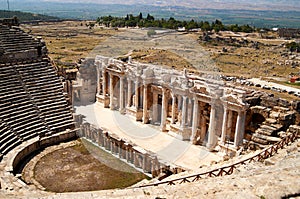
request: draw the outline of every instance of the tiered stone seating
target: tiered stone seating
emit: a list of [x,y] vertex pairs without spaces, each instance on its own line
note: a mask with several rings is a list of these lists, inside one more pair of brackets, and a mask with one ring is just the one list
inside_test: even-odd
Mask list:
[[39,112],[36,106],[32,102],[29,95],[26,93],[17,73],[14,68],[14,66],[0,66],[0,90],[1,94],[0,99],[0,110],[1,114],[0,119],[10,126],[11,130],[17,134],[22,140],[27,140],[38,135],[40,133],[45,133],[48,131],[46,126],[43,123],[39,115]]
[[20,30],[13,29],[9,29],[8,27],[0,25],[0,29],[1,31],[0,36],[1,46],[5,51],[6,52],[12,52],[26,50],[31,49],[35,49],[39,45],[39,41],[33,39],[32,37]]
[[63,88],[61,83],[56,74],[54,69],[46,58],[41,62],[34,63],[28,64],[18,65],[16,68],[25,84],[28,91],[32,97],[33,101],[34,101],[41,112],[45,119],[46,123],[53,132],[58,132],[62,129],[71,128],[73,121],[73,119],[70,113],[70,110],[64,97],[62,92]]
[[9,28],[0,24],[0,116],[0,158],[16,146],[25,141],[40,135],[48,135],[62,131],[66,129],[72,129],[74,126],[72,115],[70,109],[62,92],[63,88],[61,83],[54,69],[47,58],[39,53],[34,54],[26,57],[27,54],[19,59],[20,56],[14,56],[30,49],[41,50],[36,48],[43,46],[41,42],[28,35],[18,28]]
[[11,131],[10,127],[9,129],[5,122],[0,120],[0,160],[2,156],[2,155],[6,154],[9,151],[21,143],[23,141],[12,131]]

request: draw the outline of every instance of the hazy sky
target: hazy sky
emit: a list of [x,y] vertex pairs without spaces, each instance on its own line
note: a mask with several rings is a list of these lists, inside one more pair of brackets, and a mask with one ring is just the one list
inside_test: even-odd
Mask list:
[[[9,0],[13,6],[13,2],[25,3],[29,1],[34,2],[45,2],[74,3],[88,3],[111,4],[128,4],[126,5],[142,4],[160,6],[181,6],[193,8],[200,8],[207,9],[205,8],[220,9],[232,9],[255,10],[271,10],[286,11],[293,10],[300,11],[300,0],[125,0],[127,1],[121,0]],[[0,0],[0,4],[6,5],[6,0]]]
[[154,5],[171,6],[175,5],[178,6],[182,6],[202,8],[226,8],[255,9],[268,9],[266,10],[275,9],[281,10],[282,9],[300,10],[300,0],[125,0],[127,1],[121,0],[40,0],[43,1],[50,1],[65,2],[88,3],[116,4],[141,4]]

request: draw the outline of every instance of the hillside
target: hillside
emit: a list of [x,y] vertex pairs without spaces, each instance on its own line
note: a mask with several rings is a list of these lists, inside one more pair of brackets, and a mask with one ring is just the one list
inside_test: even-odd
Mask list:
[[[189,7],[184,5],[188,2],[183,3],[182,1],[167,6],[163,4],[159,5],[139,4],[129,5],[131,1],[121,2],[121,4],[108,4],[109,0],[106,4],[97,4],[101,1],[76,1],[76,3],[68,1],[61,1],[57,2],[49,1],[40,1],[27,0],[23,1],[13,1],[10,6],[14,10],[43,14],[66,19],[94,20],[101,16],[106,16],[108,15],[122,17],[129,13],[135,15],[141,12],[146,16],[148,12],[157,19],[163,18],[167,19],[173,17],[178,20],[189,20],[193,19],[197,21],[207,21],[211,22],[217,19],[221,20],[225,24],[237,24],[241,25],[246,24],[257,27],[265,27],[269,28],[276,27],[284,27],[299,28],[300,20],[300,12],[299,6],[292,1],[291,3],[281,4],[280,8],[272,6],[263,6],[253,9],[249,4],[245,5],[240,3],[226,5],[219,3],[215,3],[209,2],[202,4],[198,2],[194,7]],[[5,9],[7,6],[5,1],[0,1],[0,8]],[[163,1],[154,1],[158,3]]]
[[57,17],[50,16],[38,14],[35,14],[26,12],[14,11],[0,10],[0,18],[10,18],[15,16],[21,21],[19,22],[25,21],[42,20],[42,21],[55,20],[59,20],[59,18]]

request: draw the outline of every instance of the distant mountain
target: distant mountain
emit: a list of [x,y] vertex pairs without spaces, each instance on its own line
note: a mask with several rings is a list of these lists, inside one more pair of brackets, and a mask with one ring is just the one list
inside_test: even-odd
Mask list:
[[40,1],[48,2],[83,3],[87,3],[110,4],[119,4],[136,5],[138,4],[143,5],[166,6],[179,6],[192,8],[205,9],[228,9],[233,10],[231,9],[254,10],[278,10],[282,11],[291,10],[300,10],[300,4],[299,0],[153,0],[129,0],[125,1],[121,0],[42,0]]
[[[217,19],[221,20],[225,24],[237,24],[241,25],[248,24],[252,26],[260,27],[264,28],[283,27],[300,28],[300,4],[298,5],[299,0],[225,0],[221,1],[215,0],[185,0],[187,1],[177,0],[170,1],[162,0],[141,0],[143,1],[131,0],[124,1],[118,0],[105,0],[106,4],[102,4],[104,0],[19,0],[9,0],[10,4],[10,9],[19,11],[35,13],[45,15],[54,16],[65,19],[94,20],[101,16],[105,16],[109,15],[121,17],[127,14],[137,14],[141,12],[146,16],[149,13],[156,18],[163,18],[167,19],[173,17],[178,20],[190,20],[207,21],[211,22]],[[7,10],[7,0],[2,0],[0,3],[0,10]]]
[[0,18],[10,18],[15,16],[21,21],[19,22],[26,21],[41,20],[43,21],[52,20],[56,20],[60,19],[57,17],[47,16],[48,15],[35,14],[26,12],[14,11],[0,10]]

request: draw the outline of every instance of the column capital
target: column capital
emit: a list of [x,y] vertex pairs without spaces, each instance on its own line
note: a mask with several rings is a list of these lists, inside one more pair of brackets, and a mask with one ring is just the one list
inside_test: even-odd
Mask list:
[[172,92],[171,93],[172,98],[176,97],[178,95]]
[[210,107],[214,107],[216,104],[216,102],[218,99],[214,97],[212,97],[210,102],[208,103],[212,106]]

